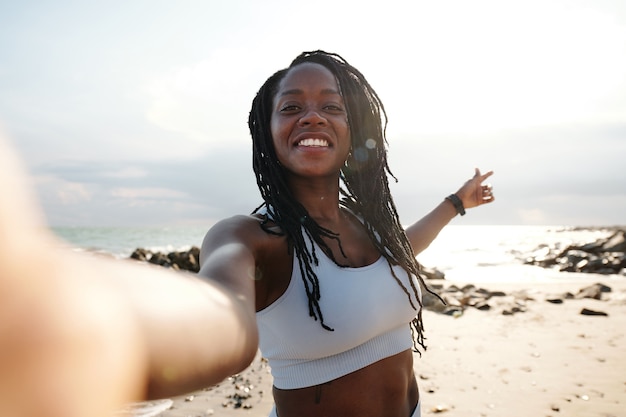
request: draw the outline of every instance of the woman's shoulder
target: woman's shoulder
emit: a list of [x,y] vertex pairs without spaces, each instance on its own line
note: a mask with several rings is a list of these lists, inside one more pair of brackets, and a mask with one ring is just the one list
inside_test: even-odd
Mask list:
[[250,215],[236,215],[226,218],[220,220],[210,227],[205,237],[205,242],[223,241],[229,243],[233,243],[236,241],[252,241],[263,237],[261,225],[262,219],[257,215],[254,214]]
[[208,232],[203,243],[201,251],[201,262],[213,253],[249,253],[254,259],[257,276],[267,278],[255,280],[257,310],[262,309],[278,297],[287,287],[291,273],[292,259],[289,250],[286,236],[280,232],[278,226],[263,214],[253,214],[249,215],[237,215],[222,220],[215,224]]
[[243,244],[254,252],[265,251],[270,247],[275,246],[278,241],[284,241],[284,237],[279,227],[264,213],[254,213],[249,215],[236,215],[220,220],[211,227],[206,234],[203,243],[204,248],[214,247],[229,244]]

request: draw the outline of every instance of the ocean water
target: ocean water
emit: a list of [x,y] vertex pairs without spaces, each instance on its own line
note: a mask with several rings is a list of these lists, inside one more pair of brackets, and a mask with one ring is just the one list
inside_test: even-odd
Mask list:
[[435,268],[444,272],[447,280],[463,282],[542,282],[558,280],[597,280],[601,278],[596,274],[570,273],[525,264],[524,260],[537,249],[545,245],[557,249],[565,249],[568,245],[589,243],[609,236],[614,232],[601,228],[587,229],[564,226],[460,226],[452,225],[443,229],[437,238],[425,251],[418,255],[418,260],[422,265]]
[[193,246],[200,246],[208,229],[199,227],[56,227],[51,230],[77,251],[85,251],[108,254],[118,258],[127,258],[136,248],[142,248],[154,251],[167,252],[186,250]]
[[[564,248],[568,245],[592,242],[610,235],[611,231],[604,229],[582,229],[564,226],[482,226],[450,225],[443,229],[435,241],[425,251],[418,255],[418,260],[422,265],[439,269],[446,274],[446,279],[454,281],[530,281],[559,279],[573,275],[523,264],[523,260],[541,245],[546,245]],[[168,252],[188,249],[192,246],[200,246],[207,229],[199,227],[161,227],[127,228],[101,227],[88,228],[80,227],[65,227],[53,229],[54,233],[64,240],[77,251],[85,251],[109,254],[117,258],[126,258],[138,247],[155,251]]]

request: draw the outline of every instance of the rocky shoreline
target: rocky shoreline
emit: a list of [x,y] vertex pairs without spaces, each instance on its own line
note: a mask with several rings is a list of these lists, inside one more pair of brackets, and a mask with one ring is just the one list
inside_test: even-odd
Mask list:
[[[626,228],[613,228],[609,237],[580,245],[569,245],[562,249],[560,244],[550,245],[544,244],[525,257],[523,263],[546,268],[555,268],[562,272],[573,272],[608,275],[613,274],[626,275]],[[505,316],[527,311],[529,301],[537,301],[535,297],[526,290],[520,290],[509,293],[490,290],[470,284],[461,287],[447,282],[443,272],[434,268],[423,268],[422,272],[430,287],[438,296],[428,292],[424,293],[423,307],[429,310],[458,317],[469,307],[484,311],[495,309]],[[129,256],[132,259],[178,270],[190,271],[195,273],[199,271],[199,248],[195,246],[188,250],[165,253],[152,251],[139,247]],[[596,283],[579,289],[578,293],[553,294],[546,296],[545,301],[558,304],[570,299],[590,298],[600,300],[610,298],[611,288],[603,283]],[[583,309],[580,314],[603,315],[606,312]]]
[[[539,245],[536,249],[522,258],[525,264],[534,265],[546,268],[555,268],[562,272],[573,272],[603,274],[617,274],[626,275],[626,228],[620,227],[615,227],[606,230],[612,230],[610,236],[580,245],[568,245],[564,249],[560,243],[550,245],[546,244]],[[136,248],[129,257],[132,259],[174,269],[195,272],[199,272],[199,257],[200,251],[197,246],[193,246],[187,251],[175,251],[167,253],[140,248]],[[423,275],[429,280],[436,280],[445,279],[445,274],[435,268],[423,268]]]
[[563,272],[574,272],[604,274],[617,274],[626,275],[626,246],[625,229],[616,229],[609,237],[580,245],[570,245],[562,249],[558,246],[542,245],[533,252],[526,258],[525,263],[546,268],[556,268]]

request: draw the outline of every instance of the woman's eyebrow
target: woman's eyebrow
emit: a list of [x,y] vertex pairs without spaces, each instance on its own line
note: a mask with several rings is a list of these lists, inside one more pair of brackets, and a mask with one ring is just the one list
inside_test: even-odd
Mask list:
[[[289,89],[291,90],[287,90],[280,93],[279,96],[296,95],[300,95],[304,93],[305,92],[301,89]],[[321,89],[321,94],[328,95],[341,95],[336,89],[332,88],[327,88],[322,90]]]

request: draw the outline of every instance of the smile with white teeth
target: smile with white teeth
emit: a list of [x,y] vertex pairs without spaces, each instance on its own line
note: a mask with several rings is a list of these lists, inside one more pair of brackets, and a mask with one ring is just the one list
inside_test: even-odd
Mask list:
[[323,139],[311,138],[307,138],[302,140],[298,143],[298,146],[315,147],[328,147],[328,141]]

